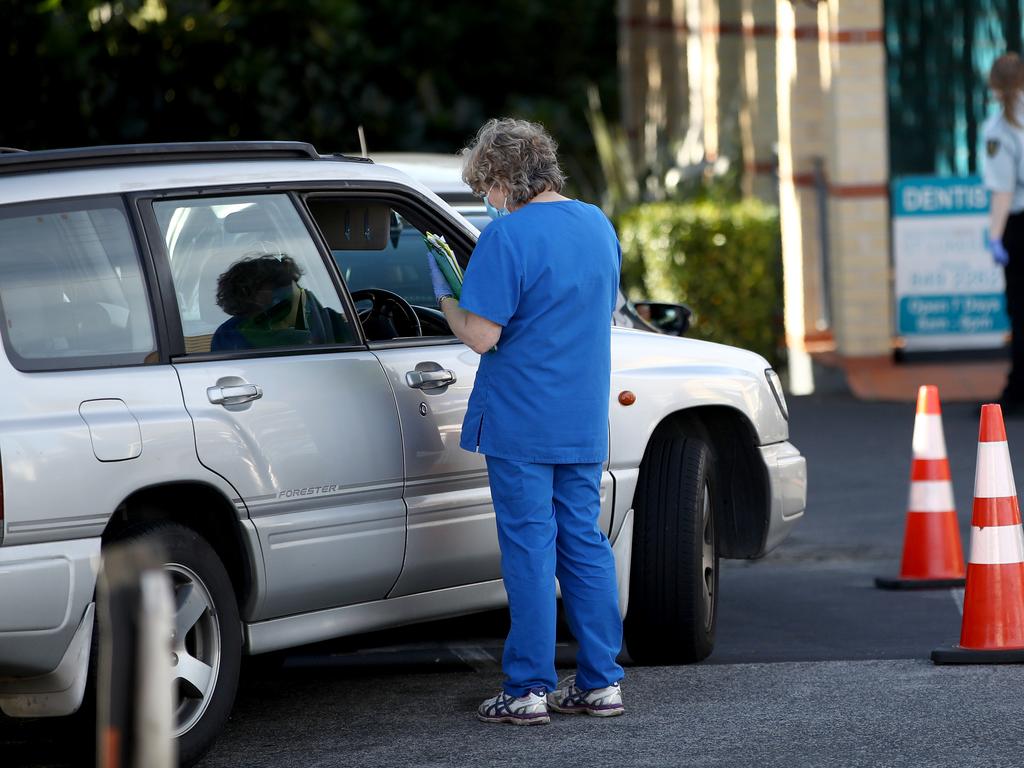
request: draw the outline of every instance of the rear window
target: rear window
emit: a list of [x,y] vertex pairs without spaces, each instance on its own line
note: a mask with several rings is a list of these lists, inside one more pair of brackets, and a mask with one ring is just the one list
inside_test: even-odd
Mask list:
[[21,370],[33,371],[143,364],[157,359],[151,312],[136,246],[122,202],[117,198],[13,206],[0,209],[0,307],[2,311],[4,343],[12,363]]

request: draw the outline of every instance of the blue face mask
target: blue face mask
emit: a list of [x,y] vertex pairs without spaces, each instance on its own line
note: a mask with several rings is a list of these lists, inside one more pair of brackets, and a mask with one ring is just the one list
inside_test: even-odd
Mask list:
[[295,291],[292,283],[288,285],[275,288],[272,292],[271,307],[286,303],[290,306],[293,300]]
[[286,286],[279,287],[272,290],[269,304],[262,311],[268,318],[276,321],[287,316],[291,311],[295,297],[294,283]]
[[[490,189],[483,195],[483,201],[488,214],[492,220],[496,220],[501,217],[508,215],[510,213],[505,206],[499,209],[493,206],[489,200]],[[505,204],[507,207],[507,196]]]

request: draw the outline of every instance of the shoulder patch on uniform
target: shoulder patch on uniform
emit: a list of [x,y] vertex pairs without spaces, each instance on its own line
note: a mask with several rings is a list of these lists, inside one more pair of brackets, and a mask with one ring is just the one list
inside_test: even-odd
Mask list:
[[1000,142],[996,139],[988,139],[986,142],[986,152],[989,157],[994,157],[997,153],[1000,146]]

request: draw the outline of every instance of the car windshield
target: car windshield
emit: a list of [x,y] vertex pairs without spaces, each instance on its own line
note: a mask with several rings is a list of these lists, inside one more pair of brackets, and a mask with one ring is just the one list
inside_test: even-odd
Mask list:
[[393,214],[392,230],[396,236],[390,237],[384,250],[355,250],[335,251],[334,256],[351,291],[375,288],[384,288],[398,294],[414,305],[432,307],[436,304],[429,273],[425,267],[428,252],[421,233],[412,226],[395,226],[395,222],[402,222],[397,214]]

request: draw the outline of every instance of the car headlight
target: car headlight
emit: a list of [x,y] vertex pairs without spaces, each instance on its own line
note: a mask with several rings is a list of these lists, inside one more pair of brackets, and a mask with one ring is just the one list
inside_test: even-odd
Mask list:
[[780,378],[773,369],[770,368],[765,370],[765,376],[768,384],[773,393],[778,406],[784,418],[788,421],[788,410],[782,385]]

